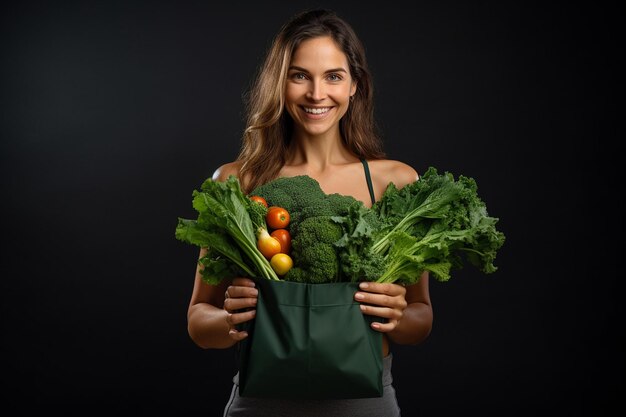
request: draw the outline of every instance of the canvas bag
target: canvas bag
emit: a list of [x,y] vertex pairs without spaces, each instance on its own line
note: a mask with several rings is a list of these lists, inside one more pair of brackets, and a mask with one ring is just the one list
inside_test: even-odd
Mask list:
[[382,397],[382,334],[370,328],[373,318],[362,313],[353,295],[358,291],[358,283],[345,282],[318,284],[310,284],[260,279],[255,281],[259,291],[256,317],[244,327],[250,335],[239,344],[239,389],[241,397],[254,397],[300,399],[332,399]]

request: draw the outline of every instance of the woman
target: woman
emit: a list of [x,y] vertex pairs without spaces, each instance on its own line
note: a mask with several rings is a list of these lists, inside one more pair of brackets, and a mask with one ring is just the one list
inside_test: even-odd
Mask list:
[[[237,176],[246,192],[277,177],[307,175],[317,180],[324,192],[351,195],[370,207],[391,181],[399,188],[418,179],[417,171],[404,163],[385,159],[379,140],[374,131],[372,81],[361,42],[348,24],[330,11],[316,10],[299,14],[284,25],[276,36],[248,99],[248,118],[241,152],[236,161],[221,166],[213,175],[215,180],[225,180],[231,175]],[[428,277],[425,273],[416,285],[405,287],[396,284],[364,283],[354,297],[361,305],[363,313],[382,318],[372,323],[372,329],[383,333],[384,381],[384,395],[379,398],[313,401],[268,400],[238,397],[237,375],[231,398],[225,409],[224,416],[277,416],[281,415],[314,416],[400,416],[400,411],[391,382],[391,364],[390,343],[418,344],[430,334],[433,318],[428,286]],[[253,319],[258,292],[252,280],[239,277],[215,287],[204,284],[198,270],[188,312],[188,330],[193,341],[202,348],[228,348],[247,337],[247,332],[235,330],[237,325]]]

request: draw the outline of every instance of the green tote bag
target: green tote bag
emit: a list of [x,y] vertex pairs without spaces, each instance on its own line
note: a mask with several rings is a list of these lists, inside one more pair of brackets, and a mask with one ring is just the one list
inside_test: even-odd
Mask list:
[[256,318],[246,324],[249,336],[240,343],[239,360],[239,388],[241,397],[254,397],[300,399],[332,399],[382,397],[382,334],[371,329],[372,317],[364,315],[353,296],[358,289],[358,283],[345,282],[321,284],[310,284],[280,281],[255,280],[259,292]]

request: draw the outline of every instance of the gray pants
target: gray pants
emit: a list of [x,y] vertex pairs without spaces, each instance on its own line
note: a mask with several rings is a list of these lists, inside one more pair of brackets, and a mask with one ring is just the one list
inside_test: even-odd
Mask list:
[[375,398],[331,400],[288,400],[239,397],[238,373],[234,376],[231,396],[225,408],[223,417],[246,417],[250,416],[259,417],[385,417],[400,417],[400,410],[397,401],[391,373],[392,355],[383,358],[383,396]]

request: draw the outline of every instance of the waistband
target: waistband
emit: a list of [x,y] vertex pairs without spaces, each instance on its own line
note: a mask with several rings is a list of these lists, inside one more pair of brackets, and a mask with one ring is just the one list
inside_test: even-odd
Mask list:
[[[383,386],[387,386],[392,384],[393,380],[391,370],[393,357],[391,352],[387,356],[383,357],[382,364],[383,362],[383,369],[382,376]],[[234,384],[239,385],[239,371],[234,376],[232,380]]]

